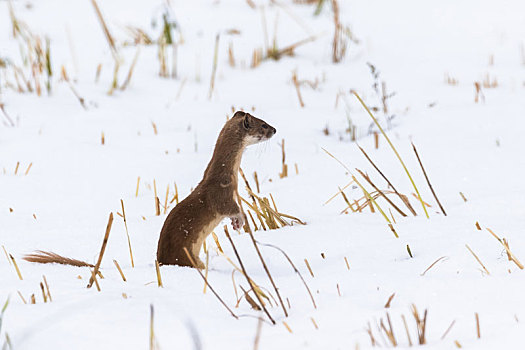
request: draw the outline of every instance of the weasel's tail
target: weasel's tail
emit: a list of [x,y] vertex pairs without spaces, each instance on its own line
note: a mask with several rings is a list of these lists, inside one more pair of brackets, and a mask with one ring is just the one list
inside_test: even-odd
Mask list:
[[51,252],[41,251],[39,250],[35,252],[24,256],[23,259],[30,262],[41,263],[45,264],[46,263],[55,263],[80,267],[86,266],[90,267],[94,267],[94,265],[82,261],[61,256],[55,253]]

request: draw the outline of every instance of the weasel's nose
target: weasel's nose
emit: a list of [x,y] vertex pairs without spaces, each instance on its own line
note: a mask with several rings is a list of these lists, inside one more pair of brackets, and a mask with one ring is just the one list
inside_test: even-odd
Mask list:
[[272,135],[276,134],[276,129],[274,127],[270,126],[270,129],[272,133]]

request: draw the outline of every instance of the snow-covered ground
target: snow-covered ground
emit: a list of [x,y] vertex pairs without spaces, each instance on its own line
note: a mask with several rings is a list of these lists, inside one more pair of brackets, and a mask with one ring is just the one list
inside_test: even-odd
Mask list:
[[[387,311],[399,347],[410,347],[401,315],[405,316],[412,343],[417,344],[417,328],[410,308],[413,303],[421,316],[427,309],[426,336],[427,348],[521,349],[525,337],[524,275],[487,228],[508,241],[514,256],[525,260],[525,161],[522,153],[525,148],[525,30],[523,1],[339,1],[341,26],[350,28],[356,42],[343,35],[349,46],[341,63],[332,64],[333,14],[329,0],[315,17],[316,5],[297,4],[291,1],[245,1],[171,0],[170,20],[177,22],[177,78],[159,78],[158,45],[142,45],[128,89],[107,95],[113,75],[113,57],[90,1],[11,1],[15,15],[35,35],[51,39],[52,94],[17,93],[14,65],[33,81],[22,59],[23,39],[14,39],[7,1],[0,1],[0,59],[8,65],[0,69],[0,104],[16,125],[11,127],[5,114],[0,116],[0,244],[16,259],[23,281],[2,250],[0,260],[0,306],[10,298],[2,320],[0,347],[8,335],[12,349],[146,349],[150,347],[150,304],[154,309],[154,330],[158,349],[253,349],[260,316],[263,320],[258,349],[362,349],[374,347],[367,330],[370,326],[377,346],[391,345],[385,331],[378,328],[382,320],[388,330]],[[279,210],[303,219],[308,224],[255,233],[257,241],[281,247],[298,267],[314,295],[315,309],[303,284],[281,253],[269,247],[260,247],[288,310],[288,318],[275,303],[267,304],[276,326],[242,299],[238,306],[234,286],[249,289],[245,280],[223,256],[216,254],[214,240],[209,239],[209,283],[240,318],[234,319],[209,290],[203,294],[203,281],[194,269],[168,266],[160,267],[164,288],[158,288],[154,262],[159,232],[166,214],[155,216],[153,180],[163,205],[167,185],[173,198],[175,182],[182,199],[200,181],[219,131],[232,109],[246,109],[278,128],[273,140],[247,149],[241,165],[253,185],[252,173],[257,170],[262,196],[272,194]],[[401,217],[383,198],[377,202],[395,221],[396,239],[379,211],[341,214],[346,204],[341,196],[323,204],[352,178],[323,148],[350,168],[369,191],[374,191],[353,168],[364,170],[383,191],[389,187],[358,149],[358,142],[400,192],[407,195],[418,216]],[[139,27],[156,40],[161,32],[165,1],[98,1],[123,62],[118,83],[124,82],[137,48],[125,27]],[[95,263],[110,211],[116,215],[102,264],[101,291],[85,288],[91,274],[87,268],[27,263],[21,257],[39,248]],[[351,92],[353,88],[375,112],[409,169],[425,201],[430,204],[428,220],[403,169],[385,139],[379,135],[379,147],[375,149],[372,122]],[[253,281],[275,296],[247,234],[232,236]],[[315,35],[315,40],[295,48],[295,55],[262,62],[251,69],[253,50],[265,48],[264,22],[270,46],[276,37],[278,49]],[[432,184],[448,215],[442,215],[427,185],[410,143],[416,145]],[[131,267],[124,223],[120,215],[123,199],[136,267]],[[216,34],[220,34],[215,85],[209,99]],[[228,258],[236,259],[220,225],[215,231]],[[389,123],[383,112],[380,98],[382,81],[393,96],[387,100]],[[281,142],[284,138],[289,176],[281,179]],[[84,109],[60,74],[63,65],[76,92],[86,101]],[[53,301],[44,303],[40,286],[45,275]],[[353,184],[344,191],[350,200],[362,198],[361,189]],[[294,72],[303,83],[300,87],[304,108],[300,104],[292,78]],[[124,283],[112,260],[118,261],[128,281]],[[356,144],[347,131],[350,121],[355,127]],[[486,273],[465,245],[469,246],[490,273]],[[477,81],[484,96],[475,103]],[[230,66],[228,47],[232,48],[235,66]],[[409,212],[400,201],[390,196],[403,211]],[[368,62],[380,73],[375,79]],[[308,261],[315,277],[310,275],[304,260]],[[141,184],[135,197],[137,176]],[[384,306],[394,292],[389,309]],[[481,337],[477,336],[476,313]],[[378,81],[379,95],[372,86]],[[37,303],[29,305],[33,293]],[[100,78],[94,81],[100,64]]]

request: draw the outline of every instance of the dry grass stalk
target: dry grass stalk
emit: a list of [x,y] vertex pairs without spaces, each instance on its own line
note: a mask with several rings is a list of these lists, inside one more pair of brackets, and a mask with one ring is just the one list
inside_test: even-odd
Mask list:
[[19,268],[13,255],[9,254],[9,256],[13,265],[14,266],[18,276],[20,280],[23,280],[23,278]]
[[158,132],[157,127],[155,123],[156,122],[151,121],[152,127],[155,135],[158,135]]
[[235,308],[238,308],[239,305],[242,298],[242,297],[239,298],[237,289],[236,285],[235,276],[235,272],[238,271],[234,269],[232,270],[232,274],[231,276],[233,288],[234,290],[235,298],[237,301]]
[[174,202],[175,202],[176,205],[179,204],[179,197],[178,188],[176,183],[174,183],[174,195],[172,199],[170,200],[170,204]]
[[498,83],[497,78],[493,77],[492,80],[488,73],[486,73],[482,82],[483,87],[486,88],[494,88],[498,87],[499,84]]
[[356,97],[372,119],[383,135],[391,147],[402,166],[403,167],[417,194],[425,213],[426,217],[429,218],[428,213],[418,189],[411,175],[403,161],[397,150],[377,120],[370,111],[369,109],[359,95],[352,89],[352,93]]
[[319,328],[314,318],[312,317],[310,317],[310,321],[311,320],[313,324],[315,329],[318,330]]
[[256,186],[257,193],[260,193],[260,187],[258,177],[258,175],[256,171],[254,171],[253,175]]
[[164,205],[163,204],[164,210],[164,214],[168,213],[167,212],[168,206],[169,187],[169,183],[167,186],[165,198]]
[[61,256],[55,253],[51,252],[47,252],[38,250],[34,253],[23,256],[23,260],[31,262],[42,263],[49,263],[51,262],[80,267],[86,266],[89,267],[94,267],[94,265],[86,263],[86,262]]
[[95,83],[99,83],[97,82],[99,81],[102,69],[102,65],[100,62],[97,66],[95,77]]
[[254,49],[253,53],[252,54],[252,58],[250,66],[251,69],[255,68],[259,66],[262,60],[262,49]]
[[121,204],[123,221],[124,221],[125,228],[128,244],[129,251],[131,263],[131,265],[134,269],[134,262],[132,249],[131,245],[130,238],[127,225],[127,222],[125,210],[123,201],[121,198]]
[[455,320],[452,321],[452,322],[444,333],[441,337],[441,340],[443,340],[450,331],[454,325],[455,324]]
[[161,288],[163,288],[162,278],[161,277],[160,268],[159,264],[157,260],[155,260],[155,264],[158,287]]
[[380,329],[382,329],[393,347],[397,347],[398,344],[396,339],[390,317],[388,312],[387,311],[386,316],[388,324],[388,329],[385,325],[382,318],[380,320]]
[[159,199],[157,195],[156,182],[154,178],[153,182],[154,186],[154,192],[155,210],[155,214],[156,216],[160,216],[161,212],[160,211],[160,203]]
[[398,224],[397,223],[393,214],[390,208],[389,209],[390,217],[391,217],[394,224]]
[[218,56],[219,44],[220,35],[221,34],[217,33],[215,41],[215,45],[214,54],[213,60],[212,73],[210,81],[210,86],[208,95],[208,99],[211,99],[212,97],[213,92],[215,83],[215,79],[217,67]]
[[[370,195],[370,194],[352,174],[351,170],[343,163],[333,155],[329,152],[326,149],[322,148],[325,153],[326,153],[341,165],[342,165],[344,169],[348,171],[351,174],[353,182],[355,182],[360,188],[363,192],[365,196],[365,198],[375,205],[387,222],[388,226],[395,236],[396,238],[400,238],[399,237],[392,224],[390,220],[378,204],[374,197]],[[372,207],[372,204],[370,204],[370,207]]]
[[309,295],[313,305],[315,309],[317,308],[313,295],[310,290],[307,284],[302,275],[286,252],[280,248],[274,245],[257,242],[259,244],[265,246],[271,247],[281,252],[285,257],[296,273],[297,273],[306,289]]
[[[254,340],[254,344],[253,348],[254,350],[258,350],[259,346],[260,339],[262,328],[263,323],[263,319],[262,317],[258,317],[258,319],[255,337]],[[252,0],[248,0],[250,1]]]
[[49,286],[47,282],[47,280],[44,274],[43,277],[44,284],[46,288],[47,298],[48,298],[50,302],[52,302],[52,298],[50,292]]
[[[177,63],[178,43],[174,38],[172,33],[172,29],[177,27],[177,23],[170,20],[170,13],[172,11],[168,2],[168,7],[162,17],[163,21],[162,31],[159,39],[158,40],[158,55],[160,66],[159,75],[166,78],[170,77],[174,79],[177,78]],[[168,59],[168,54],[166,51],[171,45],[172,51],[172,63],[171,74],[170,74],[167,61]],[[181,35],[180,37],[180,43],[184,43]]]
[[[284,226],[291,226],[295,223],[305,225],[305,223],[299,219],[293,216],[286,214],[278,212],[273,208],[271,206],[269,200],[265,197],[260,197],[256,195],[249,189],[247,189],[250,195],[254,201],[252,204],[245,199],[241,197],[242,202],[244,202],[258,217],[264,230],[266,229],[265,222],[269,229],[277,229]],[[292,220],[288,223],[287,219]]]
[[98,19],[111,51],[113,56],[115,65],[114,68],[114,72],[112,84],[110,89],[107,93],[111,95],[118,85],[118,73],[120,66],[121,60],[120,55],[115,44],[115,42],[107,26],[104,18],[95,0],[90,0],[95,10]]
[[284,321],[283,320],[283,324],[288,331],[289,333],[293,333],[293,332],[289,325]]
[[356,170],[374,189],[376,191],[395,209],[398,213],[404,217],[408,216],[399,208],[378,188],[377,187],[371,180],[368,175],[365,174],[360,170],[356,168]]
[[396,293],[392,293],[394,294],[390,295],[384,307],[385,308],[390,308],[391,303],[393,299],[394,298]]
[[123,91],[127,88],[130,82],[140,53],[140,46],[138,46],[132,62],[128,71],[126,78],[120,87],[120,90]]
[[[254,231],[260,230],[259,229],[250,211],[248,211],[248,214],[251,220],[254,227]],[[246,225],[249,225],[249,223],[246,223]]]
[[282,171],[279,175],[280,178],[284,178],[288,176],[288,166],[286,163],[285,143],[285,141],[283,138],[281,143],[282,155]]
[[420,276],[424,276],[429,270],[439,262],[443,260],[443,261],[448,259],[448,257],[446,256],[442,256],[433,262],[424,272],[420,274]]
[[154,43],[150,36],[142,29],[141,28],[128,25],[124,28],[131,37],[132,37],[133,41],[133,43],[127,43],[125,44],[132,45],[151,45]]
[[238,317],[227,305],[220,297],[212,287],[209,283],[209,282],[204,276],[201,271],[197,268],[195,262],[189,253],[189,252],[186,247],[182,247],[184,251],[194,268],[205,282],[208,286],[208,287],[221,303],[230,313],[235,319],[238,319]]
[[[227,237],[231,244],[238,261],[243,273],[243,274],[247,280],[248,283],[254,291],[256,290],[256,286],[253,281],[249,277],[243,263],[232,239],[229,233],[226,225],[225,224],[224,229],[226,236]],[[276,324],[274,320],[266,308],[263,302],[259,293],[255,292],[255,296],[256,296],[260,305],[272,323],[272,324]]]
[[301,108],[304,108],[305,106],[304,101],[303,101],[300,89],[300,85],[297,78],[297,72],[294,70],[292,74],[292,83],[294,84],[298,98]]
[[116,47],[115,42],[108,28],[101,12],[95,0],[91,0],[91,2],[94,8],[97,15],[97,17],[102,27],[105,36],[108,42],[111,51],[113,55],[115,60],[118,60],[118,52]]
[[[259,311],[263,310],[261,308],[249,294],[242,286],[239,286],[243,293],[244,293],[244,297],[245,299],[253,310]],[[242,297],[241,298],[242,300]],[[240,303],[240,300],[239,301]]]
[[113,214],[111,211],[108,221],[103,241],[97,262],[94,267],[93,273],[91,277],[87,286],[87,288],[91,288],[93,284],[94,281],[96,281],[96,276],[99,270],[106,247],[111,229],[113,221]]
[[91,274],[91,278],[94,282],[97,290],[99,293],[101,290],[100,286],[97,279],[97,275],[94,270],[92,270],[90,269]]
[[7,113],[5,109],[5,107],[3,103],[0,103],[0,109],[5,118],[8,122],[11,127],[14,127],[15,125],[15,124],[11,117]]
[[296,42],[281,49],[278,49],[274,43],[274,47],[268,49],[267,51],[267,55],[264,59],[268,59],[270,58],[275,60],[279,60],[283,55],[293,56],[294,54],[295,49],[307,43],[315,41],[318,37],[316,36],[311,36]]
[[440,209],[444,215],[444,216],[448,216],[447,215],[444,209],[435,192],[432,186],[425,170],[418,153],[416,148],[414,144],[412,142],[413,149],[416,155],[418,161],[420,165],[428,185],[434,197],[440,208]]
[[228,60],[230,67],[235,67],[236,63],[235,64],[235,59],[233,49],[233,43],[230,41],[228,48]]
[[481,335],[480,331],[480,327],[479,316],[477,312],[475,314],[476,326],[477,338],[480,339]]
[[465,202],[467,202],[468,201],[464,194],[461,192],[459,192],[459,193],[461,197],[464,201]]
[[44,303],[47,303],[47,297],[44,286],[42,282],[40,282],[40,285],[39,283],[41,290],[42,294]]
[[507,255],[509,261],[513,261],[520,269],[524,269],[523,265],[518,259],[511,251],[508,242],[505,238],[501,238],[496,235],[490,228],[486,228],[492,235],[494,237],[501,243],[506,251]]
[[347,269],[350,270],[349,262],[348,261],[346,256],[345,255],[344,259]]
[[6,250],[4,245],[2,245],[2,248],[6,257],[6,258],[10,265],[12,264],[11,260],[8,253],[7,254],[7,250]]
[[476,103],[480,102],[480,101],[484,103],[485,101],[485,97],[481,88],[481,84],[478,82],[474,82],[475,91],[475,95],[474,102]]
[[223,250],[219,242],[217,235],[213,232],[212,231],[212,236],[215,242],[218,249],[222,254],[223,252]]
[[416,322],[418,337],[418,341],[420,345],[422,345],[426,344],[426,338],[425,334],[426,330],[427,312],[429,310],[425,309],[425,310],[422,318],[419,314],[417,309],[415,305],[413,303],[411,309],[414,318]]
[[[19,20],[15,15],[11,2],[8,2],[8,8],[13,30],[13,37],[18,40],[20,50],[24,66],[26,66],[28,70],[33,82],[26,78],[21,68],[7,61],[13,68],[15,80],[18,86],[17,91],[21,93],[26,92],[36,92],[38,96],[42,96],[41,80],[46,80],[45,84],[48,95],[51,93],[51,79],[53,74],[51,62],[50,45],[50,40],[46,37],[43,43],[42,38],[32,33],[27,24]],[[5,61],[1,61],[6,65]],[[19,81],[22,80],[23,84]],[[26,86],[25,90],[23,85]]]
[[339,188],[339,192],[336,193],[327,200],[324,204],[325,205],[329,203],[339,195],[341,194],[341,190],[344,190],[350,186],[355,182],[353,180],[341,188]]
[[378,346],[378,343],[374,336],[370,323],[368,323],[366,330],[366,331],[370,338],[371,344],[374,348],[377,344]]
[[20,164],[19,160],[16,164],[14,172],[14,175],[18,175],[17,174]]
[[[260,251],[256,241],[250,228],[248,231],[249,235],[260,260],[266,273],[279,300],[279,302],[283,310],[285,317],[288,317],[288,313],[282,300],[281,296],[277,287],[268,268]],[[242,208],[240,197],[239,194],[237,199],[240,207]],[[246,217],[243,211],[243,216]],[[248,227],[249,228],[249,224]]]
[[27,176],[31,168],[33,163],[31,162],[27,168],[24,175]]
[[30,296],[31,304],[36,304],[36,299],[34,294],[33,294]]
[[[61,76],[62,80],[66,81],[71,91],[76,98],[84,109],[87,110],[87,106],[85,102],[85,100],[77,91],[73,84],[70,80],[65,67],[63,65],[61,68]],[[101,143],[104,144],[104,142]]]
[[125,282],[127,281],[125,276],[120,266],[116,260],[114,259],[113,261],[123,280]]
[[[256,213],[257,217],[261,224],[262,229],[266,231],[266,227],[264,223],[263,216],[261,215],[261,211],[257,204],[257,203],[256,199],[254,195],[252,195],[253,191],[252,192],[251,187],[241,168],[240,167],[239,172],[240,174],[243,179],[248,190],[249,195],[253,202],[253,206],[248,203],[241,197],[241,200],[248,204],[249,207]],[[255,222],[253,222],[254,224],[254,229],[257,230],[257,225],[256,227]],[[248,212],[250,214],[250,218],[251,216],[250,212],[248,211]],[[252,219],[253,221],[253,216]]]
[[458,80],[455,78],[451,76],[447,73],[445,73],[445,83],[449,85],[455,86],[458,85]]
[[[208,279],[209,263],[209,249],[206,249],[206,258],[205,269],[205,273],[204,275],[206,280]],[[205,282],[203,289],[203,294],[207,293],[206,292],[207,287],[207,283]]]
[[305,257],[304,261],[308,269],[308,270],[312,277],[315,277],[309,263],[307,259]]
[[333,17],[334,25],[334,35],[332,45],[332,63],[339,63],[343,58],[345,54],[346,50],[346,43],[343,36],[343,27],[340,22],[339,15],[339,6],[337,0],[332,0]]
[[20,291],[17,291],[18,294],[22,300],[24,304],[27,304],[27,302],[23,296]]
[[[225,253],[221,252],[218,249],[216,250],[217,254],[222,256],[231,264],[234,269],[234,271],[237,271],[244,275],[244,274],[243,270],[236,265]],[[252,279],[252,282],[255,287],[254,292],[256,293],[270,302],[271,305],[270,299],[254,281]],[[234,288],[236,288],[235,285],[234,283]],[[233,274],[232,276],[232,281],[233,279]],[[249,276],[246,278],[250,278]]]
[[140,184],[140,176],[138,176],[137,181],[136,188],[135,197],[138,197],[139,188]]
[[407,337],[409,344],[410,348],[413,344],[410,335],[409,328],[408,330],[408,325],[406,319],[404,315],[401,315],[402,320],[404,325]]
[[[382,209],[377,202],[374,197],[372,197],[370,193],[359,183],[356,178],[352,174],[352,178],[355,182],[361,189],[364,193],[367,198],[374,204],[385,219],[387,222],[388,226],[393,233],[396,238],[400,238],[399,237],[389,218],[388,217]],[[370,208],[372,208],[372,204],[370,202]]]
[[160,349],[157,343],[157,340],[155,335],[154,326],[154,309],[153,304],[150,304],[150,318],[149,337],[149,350],[158,350]]
[[490,273],[485,266],[474,252],[466,243],[465,245],[466,247],[474,257],[479,264],[480,264],[487,275],[490,275]]
[[406,248],[408,253],[411,258],[413,258],[413,256],[410,248],[408,244],[407,243]]

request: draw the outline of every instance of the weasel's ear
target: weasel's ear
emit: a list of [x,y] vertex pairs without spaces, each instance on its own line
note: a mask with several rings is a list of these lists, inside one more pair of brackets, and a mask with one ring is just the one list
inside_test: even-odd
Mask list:
[[247,114],[246,113],[242,111],[239,111],[235,112],[235,113],[232,118],[243,117]]
[[245,129],[249,129],[250,128],[252,123],[250,114],[246,113],[243,120],[243,126]]

